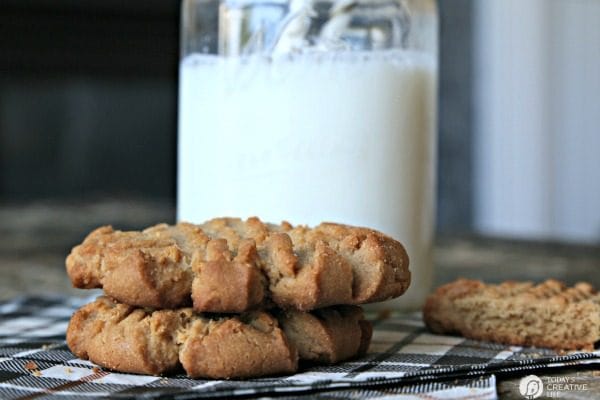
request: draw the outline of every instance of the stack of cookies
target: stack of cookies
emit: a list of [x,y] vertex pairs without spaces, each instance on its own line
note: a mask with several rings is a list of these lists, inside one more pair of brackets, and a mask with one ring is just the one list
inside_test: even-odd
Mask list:
[[172,226],[161,224],[142,231],[124,232],[105,227],[95,230],[79,245],[74,248],[66,261],[67,272],[74,286],[80,288],[103,288],[105,295],[75,312],[69,324],[66,341],[75,355],[114,370],[155,375],[170,372],[182,366],[190,377],[241,378],[296,372],[299,359],[322,363],[334,363],[364,354],[369,346],[372,330],[359,305],[395,298],[405,292],[410,282],[407,253],[400,243],[374,230],[328,223],[311,228],[284,223],[277,225],[264,223],[255,217],[247,220],[220,217],[200,225],[182,223]]

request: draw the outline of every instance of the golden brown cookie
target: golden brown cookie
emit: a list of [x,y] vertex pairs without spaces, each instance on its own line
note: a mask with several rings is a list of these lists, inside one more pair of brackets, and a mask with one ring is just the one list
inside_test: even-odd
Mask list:
[[295,310],[282,311],[275,314],[287,337],[297,349],[301,359],[324,363],[331,364],[366,353],[372,336],[372,326],[370,322],[365,320],[362,309],[357,306],[336,306],[307,312],[303,312]]
[[299,357],[318,362],[333,363],[365,353],[371,338],[371,326],[364,318],[358,306],[343,306],[320,310],[311,315],[297,311],[282,312],[276,317],[266,312],[256,311],[236,316],[211,316],[196,314],[189,308],[170,310],[146,310],[122,304],[104,296],[74,312],[67,331],[67,343],[72,352],[80,358],[87,359],[107,368],[124,372],[158,375],[173,371],[182,366],[190,377],[223,378],[245,378],[296,372]]
[[81,245],[76,246],[66,260],[67,272],[74,286],[80,288],[103,288],[106,294],[127,304],[145,307],[170,308],[193,305],[194,310],[201,312],[240,312],[277,306],[305,311],[337,304],[359,304],[381,301],[402,295],[410,283],[407,252],[400,243],[374,230],[329,223],[323,223],[316,227],[265,224],[257,218],[251,218],[246,221],[232,218],[220,218],[198,225],[183,223],[172,226],[161,224],[142,231],[128,232],[116,231],[109,227],[103,227],[91,232]]
[[579,283],[573,287],[568,287],[556,280],[549,280],[537,285],[530,282],[517,282],[511,281],[496,285],[488,284],[474,280],[460,279],[451,283],[441,286],[427,299],[424,309],[424,321],[434,333],[457,333],[468,338],[517,345],[544,347],[559,349],[579,349],[592,350],[596,341],[600,340],[600,296],[588,283]]

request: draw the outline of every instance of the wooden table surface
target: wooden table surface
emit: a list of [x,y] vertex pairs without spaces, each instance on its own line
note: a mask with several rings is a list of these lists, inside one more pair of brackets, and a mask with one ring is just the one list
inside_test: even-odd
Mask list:
[[[87,232],[100,225],[111,224],[120,229],[137,229],[159,222],[173,222],[175,217],[173,205],[167,202],[127,201],[106,201],[85,204],[45,203],[22,205],[0,205],[0,301],[24,294],[61,293],[83,296],[90,293],[72,288],[64,270],[64,258],[72,246],[80,242]],[[507,279],[540,281],[550,277],[562,280],[570,284],[585,280],[600,288],[600,246],[524,241],[461,235],[437,237],[435,249],[435,286],[459,277],[476,278],[491,282],[499,282]],[[555,377],[568,378],[569,383],[587,384],[587,391],[565,391],[558,393],[560,399],[600,398],[600,368],[583,369],[564,369],[540,375],[543,380],[551,380]],[[518,390],[520,376],[498,377],[498,392],[502,399],[523,399]]]

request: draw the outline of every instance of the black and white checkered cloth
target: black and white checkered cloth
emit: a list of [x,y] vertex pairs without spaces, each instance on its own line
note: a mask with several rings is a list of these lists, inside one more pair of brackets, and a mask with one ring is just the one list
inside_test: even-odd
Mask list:
[[45,399],[49,398],[86,399],[103,397],[124,398],[163,398],[182,399],[208,397],[261,396],[276,396],[280,398],[385,398],[426,393],[433,398],[496,399],[495,375],[531,371],[556,367],[600,363],[600,352],[559,355],[549,350],[506,346],[463,339],[458,337],[429,334],[417,314],[397,315],[376,323],[370,350],[366,357],[332,366],[303,366],[296,375],[238,381],[194,380],[182,375],[158,377],[111,372],[95,367],[92,363],[75,358],[65,344],[65,333],[69,318],[75,309],[91,299],[46,296],[42,297],[24,297],[0,303],[0,399]]

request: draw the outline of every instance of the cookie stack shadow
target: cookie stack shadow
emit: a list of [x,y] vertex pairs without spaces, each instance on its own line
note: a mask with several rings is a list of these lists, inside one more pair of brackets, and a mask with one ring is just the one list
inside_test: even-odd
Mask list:
[[246,378],[297,372],[299,360],[331,364],[363,355],[367,351],[371,338],[372,328],[359,305],[387,300],[404,294],[410,283],[407,252],[399,242],[374,230],[329,223],[314,227],[267,224],[256,218],[247,219],[218,218],[199,225],[181,223],[173,226],[162,224],[140,231],[124,232],[103,226],[89,234],[81,244],[73,248],[66,261],[67,272],[74,286],[80,288],[103,288],[104,295],[76,311],[72,317],[67,332],[67,344],[75,355],[116,371],[157,375],[176,371],[182,367],[192,378]]

